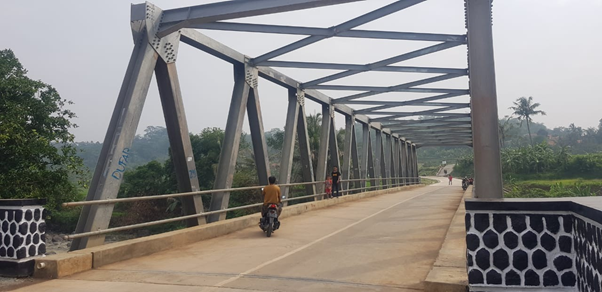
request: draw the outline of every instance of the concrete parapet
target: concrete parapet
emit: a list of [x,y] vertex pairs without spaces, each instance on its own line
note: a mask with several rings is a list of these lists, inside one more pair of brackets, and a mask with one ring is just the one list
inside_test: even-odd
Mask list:
[[467,292],[468,280],[466,269],[466,243],[465,238],[466,234],[464,220],[466,211],[465,208],[464,199],[472,197],[472,190],[473,186],[469,186],[464,195],[448,229],[445,239],[435,262],[425,281],[425,291],[434,292]]

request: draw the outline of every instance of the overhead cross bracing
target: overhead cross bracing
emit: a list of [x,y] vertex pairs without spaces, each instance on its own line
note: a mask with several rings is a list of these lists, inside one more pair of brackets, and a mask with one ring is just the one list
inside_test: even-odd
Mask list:
[[[324,1],[280,1],[258,0],[238,5],[231,1],[167,10],[163,11],[158,35],[162,36],[180,29],[186,43],[186,29],[213,31],[224,31],[284,35],[303,36],[299,40],[250,57],[246,62],[260,69],[285,68],[290,72],[294,69],[312,69],[317,76],[320,70],[325,72],[322,77],[304,80],[297,78],[291,81],[298,82],[298,88],[305,91],[308,98],[312,98],[311,89],[325,92],[338,111],[342,108],[346,108],[345,114],[362,115],[365,123],[387,123],[396,121],[417,119],[423,116],[463,118],[470,117],[470,104],[468,94],[468,82],[464,82],[464,88],[447,88],[443,86],[437,86],[440,82],[468,76],[468,67],[448,68],[432,63],[426,63],[422,66],[404,66],[408,61],[456,47],[466,46],[467,42],[465,30],[453,34],[433,32],[424,33],[403,31],[362,29],[362,26],[393,14],[401,17],[414,6],[427,0],[410,0],[394,1],[385,5],[375,6],[373,10],[328,27],[318,27],[314,25],[291,25],[287,23],[270,24],[258,23],[252,19],[236,20],[242,17],[246,17],[305,9],[309,17],[313,8],[334,5],[347,6],[343,4],[357,1],[344,0]],[[286,59],[290,54],[317,43],[332,38],[375,40],[392,40],[402,42],[419,42],[425,46],[386,58],[378,58],[377,47],[369,63],[356,63],[320,62],[310,56],[302,60]],[[413,77],[423,75],[419,79],[386,86],[374,86],[369,83],[375,79],[365,75],[368,72],[385,72],[399,74],[401,80],[407,79],[408,74]],[[345,84],[349,78],[360,74],[362,78],[354,78],[353,86]],[[460,53],[456,57],[466,64],[466,53]],[[445,127],[446,123],[438,123],[433,127]],[[400,131],[396,131],[400,137],[409,138]],[[454,98],[463,102],[444,102]],[[462,142],[472,146],[471,138]],[[218,41],[210,39],[214,44]]]
[[[430,146],[472,146],[475,154],[474,163],[478,181],[488,188],[476,188],[478,197],[500,197],[502,193],[491,22],[491,0],[465,0],[465,32],[442,33],[386,30],[364,27],[392,15],[403,15],[428,0],[370,1],[342,0],[237,0],[166,10],[149,3],[131,5],[131,28],[135,45],[107,132],[86,200],[91,201],[115,199],[126,170],[132,144],[153,75],[157,80],[179,192],[188,194],[181,202],[188,227],[225,219],[240,145],[243,124],[247,116],[259,185],[266,185],[271,172],[258,88],[260,78],[288,89],[283,97],[288,103],[278,181],[283,185],[290,184],[294,152],[299,153],[303,179],[308,195],[321,194],[323,186],[316,183],[324,180],[330,167],[339,166],[344,189],[366,191],[367,181],[380,180],[380,187],[418,183],[417,147]],[[221,150],[209,208],[203,207],[176,64],[180,42],[232,64],[234,82]],[[104,233],[93,233],[108,228],[114,203],[84,205],[75,234],[91,234],[73,239],[72,250],[95,246],[104,243]],[[245,54],[207,35],[225,31],[255,35],[244,43],[245,52],[258,46],[257,34],[290,35],[297,40],[280,44],[274,43],[272,48]],[[357,14],[323,27],[313,13],[322,7],[338,5],[358,5],[362,3],[374,5],[369,11],[348,9]],[[309,142],[306,99],[317,103],[321,109],[320,136],[318,154],[312,153]],[[300,10],[306,13],[303,19],[309,25],[290,25],[286,16],[277,19],[281,23],[258,23],[254,17]],[[376,43],[362,52],[349,53],[350,43],[337,47],[331,40]],[[337,141],[336,114],[345,116],[344,141]],[[378,56],[383,41],[389,49],[388,56]],[[425,62],[425,56],[448,54],[438,60]],[[460,60],[461,65],[445,66],[445,59]],[[341,15],[329,15],[327,19],[342,19],[345,9],[340,9]],[[297,72],[310,69],[314,74],[302,76]],[[316,47],[321,48],[311,53],[299,53]],[[424,16],[430,26],[437,23]],[[342,57],[351,57],[353,61],[341,61]],[[287,196],[287,187],[283,187],[282,195]]]

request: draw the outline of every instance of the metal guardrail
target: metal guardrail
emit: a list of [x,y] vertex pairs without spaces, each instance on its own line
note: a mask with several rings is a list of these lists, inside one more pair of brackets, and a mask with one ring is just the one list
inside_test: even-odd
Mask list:
[[[67,240],[81,238],[141,228],[201,217],[210,215],[262,206],[263,202],[247,205],[206,212],[147,222],[81,233],[63,236]],[[164,199],[168,198],[189,196],[223,192],[231,192],[260,189],[266,186],[253,186],[249,187],[222,189],[180,193],[151,196],[147,196],[113,199],[63,203],[62,207],[73,207],[87,205],[110,204],[138,201]],[[355,179],[344,180],[340,182],[360,182],[377,181],[381,180],[381,184],[367,187],[366,186],[353,189],[341,190],[341,194],[348,194],[355,191],[363,191],[380,188],[386,188],[397,187],[403,185],[414,185],[420,183],[420,177],[396,177],[393,178]],[[287,202],[323,196],[327,193],[319,193],[310,195],[295,197],[281,200]],[[319,184],[325,184],[324,180],[319,182],[294,183],[284,184],[279,184],[280,187],[286,187]],[[398,180],[398,182],[390,184],[382,184],[382,182]]]

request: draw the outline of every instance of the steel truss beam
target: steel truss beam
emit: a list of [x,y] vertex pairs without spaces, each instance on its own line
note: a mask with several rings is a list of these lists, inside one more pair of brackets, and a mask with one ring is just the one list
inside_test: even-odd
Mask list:
[[315,85],[311,87],[311,89],[330,90],[353,91],[366,91],[383,93],[394,92],[400,92],[423,93],[444,93],[461,94],[463,95],[468,94],[468,90],[460,89],[453,89],[431,88],[395,88],[394,90],[389,87],[368,86],[346,85]]
[[[130,150],[136,131],[152,77],[159,55],[151,45],[149,39],[149,34],[153,33],[151,28],[156,24],[144,15],[135,12],[146,11],[146,4],[132,5],[132,32],[135,44],[105,137],[97,165],[86,197],[87,201],[116,198],[124,173],[128,167],[128,161],[130,157]],[[83,206],[75,232],[80,233],[93,231],[108,228],[114,205],[109,204],[105,205]],[[104,244],[105,236],[99,235],[94,237],[73,239],[71,250],[77,250]]]
[[[470,119],[466,119],[466,117],[459,117],[451,116],[449,117],[435,118],[420,120],[396,120],[395,122],[387,123],[383,124],[383,126],[387,126],[385,127],[396,125],[402,125],[423,124],[435,124],[439,123],[456,122],[471,122]],[[459,121],[458,120],[458,119],[463,119]]]
[[334,36],[338,33],[346,31],[401,10],[422,2],[426,0],[400,0],[388,5],[338,25],[330,28],[331,34],[326,36],[313,35],[298,41],[272,51],[257,57],[252,60],[253,64],[259,65],[263,62],[293,51],[327,38]]
[[458,46],[463,44],[463,42],[444,42],[439,44],[428,47],[404,54],[396,56],[383,60],[374,63],[366,64],[364,70],[349,70],[327,76],[307,82],[301,85],[304,88],[312,88],[317,85],[347,77],[364,72],[387,66],[393,64],[411,59],[426,55],[443,50]]
[[387,87],[383,90],[379,89],[370,91],[364,93],[356,94],[341,98],[335,99],[335,103],[340,102],[352,100],[361,98],[380,94],[390,92],[398,92],[399,90],[411,88],[413,87],[451,79],[463,76],[462,74],[447,74],[424,79],[402,84],[401,84],[395,86]]
[[[371,121],[377,122],[388,121],[398,121],[397,118],[401,117],[414,116],[419,116],[424,114],[408,113],[400,113],[402,114],[398,114],[379,118],[371,118]],[[464,117],[470,117],[470,114],[460,113],[430,113],[427,115],[434,116],[440,116],[459,117],[457,118]]]
[[[463,94],[442,94],[444,95],[439,95],[428,97],[404,101],[386,102],[388,103],[377,106],[365,109],[356,112],[364,111],[368,111],[381,110],[395,107],[399,106],[412,105],[426,104],[430,101],[438,100],[465,95]],[[345,104],[363,104],[364,100],[352,100],[350,101],[342,102]]]
[[[194,156],[187,124],[185,110],[183,102],[175,63],[165,63],[163,59],[159,58],[156,65],[155,70],[156,78],[165,119],[170,145],[171,156],[174,166],[179,192],[190,192],[199,191],[200,189]],[[203,204],[201,196],[195,196],[181,197],[183,211],[185,215],[192,215],[204,212]],[[187,221],[187,226],[194,226],[207,223],[204,217],[198,217]]]
[[[352,30],[337,32],[331,28],[306,27],[294,26],[273,25],[244,23],[220,22],[211,22],[187,26],[189,28],[215,30],[227,31],[248,32],[262,33],[317,36],[322,36],[326,38],[333,37],[361,38],[399,40],[428,41],[444,42],[447,41],[466,42],[466,35],[439,34],[386,31]],[[268,66],[264,61],[262,65]]]
[[434,109],[420,111],[414,112],[406,112],[384,111],[371,111],[365,114],[374,115],[389,115],[392,117],[403,117],[414,116],[419,115],[417,116],[429,115],[435,113],[446,111],[455,110],[469,107],[469,104],[452,104],[450,105],[442,106],[442,107]]
[[180,29],[193,25],[217,21],[262,15],[276,13],[299,10],[359,1],[360,0],[255,0],[251,1],[227,1],[209,4],[165,10],[161,18],[161,29],[157,36],[163,37]]
[[260,66],[291,68],[314,69],[343,70],[358,70],[388,72],[422,73],[437,74],[454,74],[467,75],[468,73],[467,69],[451,68],[422,67],[400,66],[385,66],[371,69],[365,65],[348,64],[328,63],[301,62],[289,61],[265,61],[260,64]]
[[417,144],[416,146],[417,148],[428,147],[434,147],[449,146],[447,147],[456,146],[467,146],[472,147],[473,143],[471,142],[467,142],[463,143],[433,143]]

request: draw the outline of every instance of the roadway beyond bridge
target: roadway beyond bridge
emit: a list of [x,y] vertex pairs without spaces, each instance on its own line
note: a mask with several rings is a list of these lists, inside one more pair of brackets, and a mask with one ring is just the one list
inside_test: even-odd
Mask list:
[[109,265],[61,279],[48,281],[22,288],[16,291],[43,291],[48,292],[93,291],[143,291],[147,292],[162,291],[351,291],[423,291],[423,282],[437,257],[451,220],[464,194],[458,184],[449,188],[445,182],[434,185],[383,195],[330,207],[283,219],[282,227],[269,239],[257,228],[249,228],[224,236],[195,243],[178,249],[174,249]]

